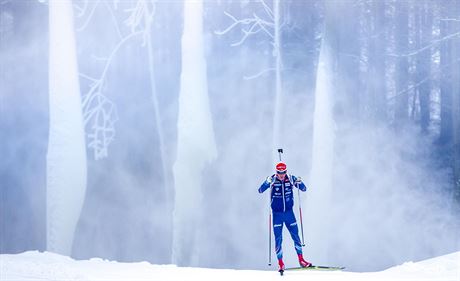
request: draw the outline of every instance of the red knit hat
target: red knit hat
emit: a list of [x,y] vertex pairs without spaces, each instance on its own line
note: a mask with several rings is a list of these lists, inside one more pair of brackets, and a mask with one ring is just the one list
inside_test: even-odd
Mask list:
[[282,174],[286,173],[287,169],[287,167],[285,163],[281,162],[279,162],[276,166],[276,171],[278,174]]

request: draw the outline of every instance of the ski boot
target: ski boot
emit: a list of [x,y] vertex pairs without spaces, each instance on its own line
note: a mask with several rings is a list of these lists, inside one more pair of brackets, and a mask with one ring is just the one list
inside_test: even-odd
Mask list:
[[302,254],[298,254],[298,258],[300,266],[306,268],[304,267],[308,267],[312,265],[310,262],[304,260],[303,256]]
[[280,275],[283,275],[285,268],[284,262],[283,261],[281,257],[280,259],[278,259],[279,268],[278,272],[279,270]]

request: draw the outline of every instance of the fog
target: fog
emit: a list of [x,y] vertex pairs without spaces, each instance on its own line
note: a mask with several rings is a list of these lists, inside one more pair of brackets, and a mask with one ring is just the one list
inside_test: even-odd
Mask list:
[[[65,110],[53,116],[51,88],[58,75],[52,71],[51,32],[48,10],[53,1],[1,1],[0,39],[1,185],[1,253],[16,253],[28,250],[53,250],[48,243],[50,217],[46,210],[52,202],[49,175],[49,166],[65,167],[65,160],[86,167],[86,180],[83,204],[58,213],[59,219],[69,223],[69,213],[79,210],[68,255],[82,260],[97,257],[120,261],[143,261],[205,267],[267,269],[269,200],[267,193],[259,194],[257,190],[265,178],[274,172],[276,149],[282,147],[289,172],[302,178],[309,190],[301,195],[306,246],[303,255],[315,264],[339,265],[358,271],[378,270],[407,261],[423,259],[460,250],[459,232],[460,224],[451,186],[451,171],[439,162],[431,135],[422,134],[414,124],[406,124],[402,130],[366,117],[358,121],[350,117],[353,101],[341,93],[357,70],[347,69],[348,77],[337,77],[334,53],[340,51],[326,35],[324,12],[327,7],[320,1],[280,1],[283,30],[281,50],[276,50],[273,12],[277,1],[204,1],[201,14],[199,1],[149,1],[73,1],[75,47],[85,135],[86,156],[74,157],[75,149],[61,150],[53,161],[49,154],[63,143],[53,143],[51,137],[65,128],[52,126],[52,117],[63,120],[71,114]],[[283,244],[286,262],[297,263],[292,241],[285,230]],[[59,175],[65,186],[82,178],[67,169]],[[64,67],[59,74],[67,78],[75,75]],[[78,198],[66,191],[65,200],[74,203]],[[294,209],[298,220],[298,200],[296,192]],[[388,80],[388,97],[395,91]],[[72,143],[75,137],[66,137],[61,142]],[[188,14],[189,29],[183,28]]]

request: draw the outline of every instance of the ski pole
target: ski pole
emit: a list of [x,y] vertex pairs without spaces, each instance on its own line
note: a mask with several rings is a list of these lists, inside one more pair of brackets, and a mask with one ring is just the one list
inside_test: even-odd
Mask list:
[[297,188],[298,193],[299,205],[299,211],[300,219],[301,229],[302,241],[302,245],[300,246],[304,247],[305,246],[304,239],[303,221],[302,216],[301,199],[300,196],[300,190],[299,186],[297,186],[298,190]]
[[[272,217],[271,208],[269,208],[269,227],[268,231],[269,239],[269,245],[268,249],[269,257],[268,265],[271,266],[271,242],[272,234],[271,236],[272,222]],[[283,154],[283,149],[281,148],[277,150],[279,154],[279,160],[282,161],[281,156],[282,152]],[[269,207],[271,204],[271,199],[272,187],[271,185],[270,191],[269,202],[270,202]]]
[[269,248],[268,246],[269,258],[268,265],[271,266],[271,220],[272,220],[271,216],[271,212],[270,211],[269,218],[269,227],[268,231],[269,237]]
[[270,185],[269,202],[269,223],[268,233],[269,237],[269,241],[268,252],[269,257],[268,265],[271,266],[271,255],[272,245],[271,247],[272,239],[271,231],[272,227],[272,220],[271,203],[271,199],[273,188],[272,182]]

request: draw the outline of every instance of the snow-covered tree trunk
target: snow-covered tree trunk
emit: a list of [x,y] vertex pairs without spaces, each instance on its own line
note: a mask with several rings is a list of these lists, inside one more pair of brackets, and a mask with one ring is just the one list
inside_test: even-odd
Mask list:
[[336,53],[338,50],[333,49],[332,46],[337,47],[336,40],[336,22],[331,18],[334,16],[332,3],[326,3],[326,15],[325,30],[323,35],[319,57],[316,81],[313,140],[311,177],[310,184],[311,188],[308,195],[306,205],[307,214],[315,214],[315,219],[307,220],[307,236],[310,246],[308,252],[311,259],[318,263],[327,263],[327,257],[328,251],[327,236],[330,235],[329,230],[326,226],[327,216],[331,198],[333,173],[334,143],[334,139],[333,100],[333,93],[339,90],[335,88],[336,74]]
[[85,141],[78,73],[77,59],[73,19],[72,0],[49,0],[49,102],[50,120],[48,152],[47,157],[47,250],[66,255],[71,255],[74,233],[77,222],[79,218],[85,195],[87,175]]
[[314,122],[312,164],[310,187],[307,203],[307,213],[314,214],[318,217],[313,220],[309,220],[307,228],[311,233],[307,235],[311,245],[310,249],[311,257],[318,261],[326,262],[324,259],[326,255],[325,246],[326,241],[322,226],[325,222],[320,219],[322,212],[327,212],[327,207],[329,203],[332,187],[332,176],[334,144],[334,126],[332,114],[332,102],[331,100],[332,88],[330,52],[330,48],[323,38],[319,62],[316,81]]
[[180,265],[195,265],[199,262],[196,246],[199,228],[202,191],[202,179],[205,175],[204,167],[217,156],[211,113],[208,96],[207,82],[203,35],[203,4],[201,0],[195,1],[184,1],[184,27],[182,39],[182,68],[179,104],[177,152],[177,158],[173,167],[175,186],[175,200],[173,224],[173,262]]

